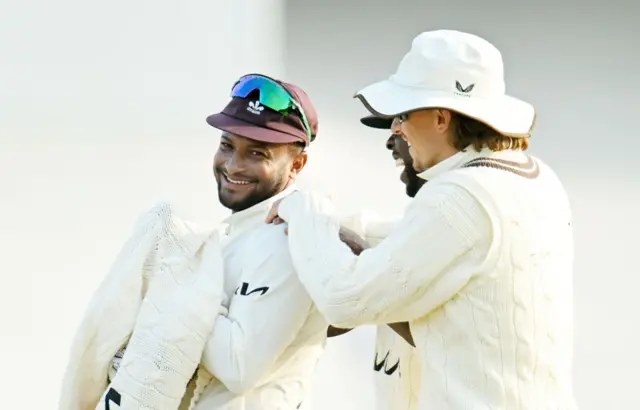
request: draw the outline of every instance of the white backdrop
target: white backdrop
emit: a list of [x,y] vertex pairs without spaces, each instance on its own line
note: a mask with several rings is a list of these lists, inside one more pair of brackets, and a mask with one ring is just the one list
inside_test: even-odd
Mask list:
[[[633,161],[640,146],[632,119],[639,102],[633,86],[640,50],[632,44],[640,35],[634,16],[640,15],[637,5],[609,2],[606,11],[584,1],[578,10],[550,1],[496,8],[497,1],[475,2],[457,0],[441,5],[415,1],[351,1],[269,0],[128,2],[123,0],[100,3],[65,0],[0,1],[0,254],[1,258],[0,317],[4,326],[0,346],[5,370],[0,373],[5,408],[54,409],[69,342],[89,297],[129,232],[136,216],[157,199],[172,199],[190,219],[212,224],[225,213],[217,204],[210,164],[219,135],[203,121],[208,114],[223,107],[232,81],[245,72],[262,71],[300,84],[315,101],[321,118],[320,133],[301,183],[330,193],[346,213],[365,205],[386,214],[401,212],[406,201],[393,164],[383,146],[387,134],[362,128],[357,120],[364,110],[350,96],[361,86],[390,74],[416,33],[441,26],[469,30],[488,37],[505,52],[509,91],[533,102],[541,111],[532,150],[557,168],[571,196],[575,212],[576,246],[576,393],[581,409],[640,408],[634,382],[640,363],[638,321],[634,314],[640,310],[636,256],[640,176]],[[317,409],[372,409],[372,328],[363,328],[330,343],[316,375],[314,401]]]

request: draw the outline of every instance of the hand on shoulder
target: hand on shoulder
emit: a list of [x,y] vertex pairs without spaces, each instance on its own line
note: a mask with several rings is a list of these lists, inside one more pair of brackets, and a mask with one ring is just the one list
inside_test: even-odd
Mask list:
[[329,197],[314,191],[301,190],[297,190],[285,197],[275,201],[265,219],[267,223],[273,223],[277,224],[287,222],[292,213],[300,211],[315,214],[331,214],[335,213],[335,207]]
[[355,255],[359,255],[366,249],[370,248],[370,246],[366,240],[361,237],[356,233],[352,230],[346,227],[341,226],[339,233],[340,240],[346,244],[351,250]]

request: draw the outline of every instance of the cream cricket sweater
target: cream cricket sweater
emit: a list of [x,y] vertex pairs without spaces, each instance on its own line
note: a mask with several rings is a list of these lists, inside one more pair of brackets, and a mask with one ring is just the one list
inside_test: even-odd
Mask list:
[[[188,383],[196,372],[222,303],[223,281],[223,263],[217,231],[205,231],[177,218],[168,204],[159,204],[140,218],[132,235],[123,247],[111,269],[93,296],[72,344],[69,360],[63,381],[59,410],[107,410],[116,408],[126,410],[149,409],[178,409]],[[116,352],[125,344],[127,348],[117,373],[109,383],[107,375]],[[195,389],[200,392],[212,377],[204,372],[198,370],[195,381]]]
[[228,313],[218,317],[202,357],[202,366],[215,376],[199,398],[194,410],[250,410],[311,409],[310,397],[312,377],[325,345],[328,323],[316,308],[297,276],[290,256],[283,225],[276,226],[265,223],[265,217],[273,202],[294,190],[293,186],[287,190],[248,209],[230,215],[224,222],[226,228],[221,238],[225,269],[224,286]]
[[[409,320],[420,362],[419,409],[502,409],[571,410],[576,408],[572,390],[572,366],[573,324],[572,295],[573,246],[570,209],[566,193],[553,171],[541,161],[513,151],[496,153],[485,151],[478,153],[468,149],[438,164],[420,176],[428,180],[408,207],[402,221],[379,245],[356,256],[338,238],[339,223],[332,205],[327,199],[309,192],[296,192],[280,203],[280,216],[288,222],[291,255],[301,280],[319,309],[332,324],[344,328]],[[466,167],[471,161],[479,167]]]
[[[406,341],[387,325],[376,325],[376,334],[373,359],[371,368],[373,372],[375,400],[375,410],[388,410],[392,409],[413,410],[418,408],[418,396],[420,388],[419,363],[415,348]],[[368,210],[340,219],[340,225],[349,228],[365,239],[370,246],[376,246],[389,235],[394,226],[398,224],[401,220],[385,220]]]
[[312,375],[324,347],[328,323],[315,307],[295,273],[282,226],[268,225],[263,221],[271,205],[280,196],[276,196],[227,218],[219,231],[207,232],[177,218],[168,205],[160,205],[143,215],[109,273],[94,296],[78,331],[71,350],[59,410],[127,409],[184,410],[222,410],[311,409],[308,397]]

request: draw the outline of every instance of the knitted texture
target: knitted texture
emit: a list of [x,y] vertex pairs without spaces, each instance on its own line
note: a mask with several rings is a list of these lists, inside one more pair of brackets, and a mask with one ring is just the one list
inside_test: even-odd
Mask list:
[[[170,249],[162,249],[167,256],[160,261],[159,272],[151,283],[141,307],[131,339],[128,344],[118,372],[111,385],[122,396],[120,405],[122,409],[147,409],[152,410],[177,409],[186,390],[186,386],[198,367],[204,346],[213,327],[221,299],[222,279],[222,261],[216,237],[214,235],[206,244],[199,258],[183,258],[192,250],[178,240],[162,243]],[[102,400],[96,409],[103,410],[106,402]]]
[[[297,192],[281,201],[278,213],[288,224],[290,250],[298,275],[318,308],[333,325],[344,327],[405,321],[410,323],[420,367],[420,386],[419,409],[574,410],[571,370],[572,352],[572,296],[573,244],[570,206],[565,192],[555,173],[538,159],[539,173],[513,173],[490,167],[431,170],[428,183],[423,186],[409,206],[402,221],[379,244],[356,257],[338,238],[339,225],[330,201],[311,193]],[[523,153],[470,153],[457,153],[446,165],[461,165],[479,155],[527,164]]]
[[[218,312],[222,286],[222,260],[219,254],[217,233],[205,232],[175,217],[169,204],[158,204],[140,218],[132,235],[118,255],[108,274],[95,293],[73,342],[63,384],[59,410],[87,410],[113,408],[115,403],[106,404],[105,398],[113,399],[119,396],[120,408],[177,409],[187,383],[193,375]],[[121,359],[120,368],[109,387],[107,376],[111,369],[113,358],[125,344],[128,348]]]
[[[314,369],[323,347],[327,325],[321,315],[312,308],[311,300],[298,281],[288,253],[287,238],[283,232],[283,226],[276,227],[264,223],[264,217],[275,197],[249,208],[233,214],[223,221],[225,234],[221,238],[225,268],[223,301],[218,304],[218,315],[196,372],[186,385],[186,391],[179,404],[179,410],[200,409],[238,410],[293,409],[304,400],[311,383]],[[129,353],[117,353],[112,360],[111,378],[115,379],[116,371],[122,361],[119,357]],[[155,273],[146,283],[151,294],[162,276]],[[174,408],[178,399],[166,400],[166,407]],[[179,384],[184,384],[191,369],[187,370]],[[125,398],[121,394],[118,401],[123,402]],[[105,398],[113,392],[106,391]]]

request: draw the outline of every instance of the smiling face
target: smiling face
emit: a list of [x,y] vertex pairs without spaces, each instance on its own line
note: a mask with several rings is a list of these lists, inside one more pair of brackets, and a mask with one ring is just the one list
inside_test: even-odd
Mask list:
[[457,150],[451,143],[453,130],[452,121],[452,115],[451,111],[443,109],[426,109],[410,113],[404,120],[394,119],[391,130],[395,134],[401,135],[404,140],[408,143],[409,148],[409,152],[413,160],[413,166],[419,173],[432,167],[443,160],[455,154]]
[[258,141],[225,132],[221,137],[219,147],[214,157],[213,168],[215,177],[218,187],[219,200],[222,205],[234,212],[239,212],[274,196],[286,189],[295,179],[306,163],[307,155],[299,146],[292,144],[275,144]]

